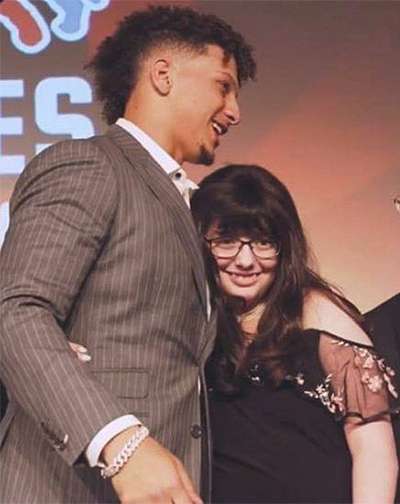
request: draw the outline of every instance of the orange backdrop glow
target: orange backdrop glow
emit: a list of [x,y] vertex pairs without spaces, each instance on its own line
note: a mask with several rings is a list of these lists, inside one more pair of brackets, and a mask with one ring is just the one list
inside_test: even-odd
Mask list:
[[[189,166],[188,171],[196,182],[216,167],[229,162],[257,163],[268,167],[285,182],[293,194],[315,253],[320,271],[343,290],[364,311],[400,291],[400,216],[394,209],[393,200],[400,190],[400,3],[388,1],[244,1],[198,1],[186,2],[201,10],[217,14],[241,31],[255,48],[259,70],[257,82],[246,85],[241,94],[242,123],[225,137],[213,167]],[[1,117],[24,116],[24,134],[1,136],[1,155],[24,154],[28,160],[34,153],[33,143],[51,143],[70,135],[45,133],[38,125],[34,105],[36,84],[45,76],[83,75],[81,68],[100,40],[114,29],[116,22],[132,10],[147,5],[146,1],[111,0],[106,8],[91,13],[91,27],[87,37],[74,43],[53,38],[41,54],[23,54],[12,45],[9,28],[0,23],[1,45],[1,80],[24,79],[24,99],[2,99]],[[98,118],[99,108],[93,103],[72,103],[61,96],[58,111],[85,115],[90,118],[97,133],[105,128]],[[0,172],[0,204],[9,199],[17,175]],[[50,22],[54,15],[45,2],[34,2],[42,16]],[[11,4],[19,0],[5,0],[0,9]]]

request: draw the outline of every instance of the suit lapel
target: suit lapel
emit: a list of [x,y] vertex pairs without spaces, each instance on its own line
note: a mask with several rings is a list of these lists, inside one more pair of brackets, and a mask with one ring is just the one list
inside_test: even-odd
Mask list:
[[191,262],[194,275],[194,279],[201,299],[204,311],[207,309],[206,292],[206,281],[205,270],[201,250],[200,240],[194,225],[190,210],[174,185],[172,181],[164,171],[153,159],[143,147],[128,133],[118,126],[114,124],[108,131],[106,135],[110,139],[120,148],[121,152],[161,203],[168,208],[174,220],[176,231]]

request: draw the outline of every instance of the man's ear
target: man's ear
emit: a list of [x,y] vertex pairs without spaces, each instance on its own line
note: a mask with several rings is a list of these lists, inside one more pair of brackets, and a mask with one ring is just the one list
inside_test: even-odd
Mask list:
[[150,71],[150,77],[153,87],[163,96],[168,95],[170,91],[172,86],[171,69],[171,63],[168,59],[164,58],[159,58],[154,60],[151,64]]

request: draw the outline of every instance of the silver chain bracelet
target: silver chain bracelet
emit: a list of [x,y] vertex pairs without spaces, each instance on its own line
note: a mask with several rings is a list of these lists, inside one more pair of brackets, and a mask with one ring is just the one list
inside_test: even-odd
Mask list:
[[149,430],[144,426],[139,426],[135,433],[126,443],[118,454],[113,460],[111,464],[101,469],[101,476],[105,479],[112,477],[118,473],[127,462],[128,460],[137,449],[144,440],[149,434]]

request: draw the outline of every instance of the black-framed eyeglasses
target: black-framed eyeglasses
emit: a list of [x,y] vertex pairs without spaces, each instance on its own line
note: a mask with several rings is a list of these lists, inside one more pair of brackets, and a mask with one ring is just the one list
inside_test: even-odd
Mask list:
[[262,239],[246,240],[222,236],[212,238],[204,238],[209,245],[211,253],[217,258],[224,259],[232,259],[237,256],[243,247],[243,246],[248,245],[256,258],[263,260],[272,259],[279,255],[280,249],[279,245],[267,239]]

